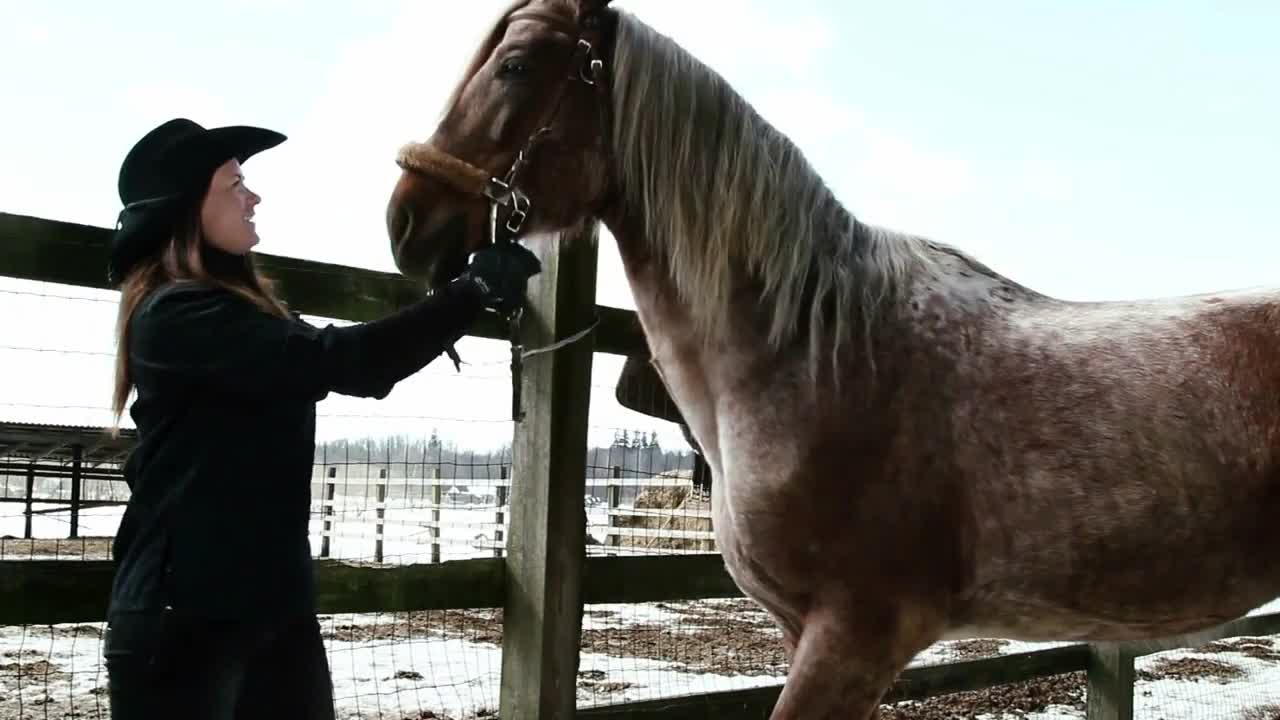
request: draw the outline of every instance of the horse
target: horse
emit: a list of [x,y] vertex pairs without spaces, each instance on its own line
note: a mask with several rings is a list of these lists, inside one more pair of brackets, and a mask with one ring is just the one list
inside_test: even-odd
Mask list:
[[833,193],[801,152],[718,74],[672,40],[605,0],[518,0],[482,40],[426,140],[405,143],[395,157],[401,171],[387,203],[387,234],[398,271],[435,287],[462,270],[467,254],[490,242],[509,242],[603,224],[617,245],[652,362],[711,470],[713,528],[726,569],[743,593],[767,609],[779,628],[790,665],[771,718],[875,718],[883,695],[918,652],[941,640],[968,637],[1119,643],[1183,636],[1219,627],[1280,595],[1280,291],[1246,290],[1127,301],[1088,302],[1057,299],[1001,274],[952,244],[860,221]]

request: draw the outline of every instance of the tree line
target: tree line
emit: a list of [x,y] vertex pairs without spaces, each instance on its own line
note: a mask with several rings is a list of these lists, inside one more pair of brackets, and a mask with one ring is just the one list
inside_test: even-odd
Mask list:
[[[511,462],[511,448],[509,443],[490,451],[463,449],[434,430],[429,437],[390,436],[355,440],[344,439],[317,443],[314,461],[316,465],[375,465],[388,467],[390,477],[424,478],[431,476],[434,469],[439,468],[442,476],[481,480],[500,479],[505,468],[508,473]],[[662,448],[655,432],[618,430],[609,446],[593,446],[585,449],[588,477],[610,477],[620,467],[620,477],[649,477],[669,470],[690,469],[693,463],[693,455],[686,446],[675,450]]]

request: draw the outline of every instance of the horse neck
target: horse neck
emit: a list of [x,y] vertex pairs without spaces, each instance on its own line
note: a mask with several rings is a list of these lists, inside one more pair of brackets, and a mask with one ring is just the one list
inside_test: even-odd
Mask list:
[[767,309],[760,303],[755,281],[736,274],[733,283],[742,287],[738,294],[741,301],[730,303],[712,325],[697,315],[691,303],[682,297],[671,271],[674,258],[664,252],[665,245],[650,243],[643,233],[641,221],[607,213],[602,219],[615,239],[636,307],[636,312],[659,366],[677,364],[699,367],[700,371],[716,374],[723,379],[750,374],[765,376],[786,366],[795,369],[808,363],[803,332],[790,347],[774,348],[769,342],[770,318]]
[[679,300],[675,284],[667,270],[670,259],[656,256],[643,236],[640,221],[610,213],[602,220],[616,240],[622,264],[636,304],[638,317],[647,333],[677,334],[692,341],[694,324],[691,309]]

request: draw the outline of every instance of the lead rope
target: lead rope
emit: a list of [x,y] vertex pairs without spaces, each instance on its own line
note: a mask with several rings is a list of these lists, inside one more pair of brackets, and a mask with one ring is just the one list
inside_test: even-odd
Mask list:
[[521,406],[523,361],[530,357],[557,350],[577,342],[592,333],[601,322],[598,315],[589,326],[565,338],[545,346],[525,351],[519,339],[520,325],[524,309],[518,308],[508,319],[508,337],[511,348],[510,366],[512,379],[512,419],[516,422],[524,421],[525,414]]
[[[525,351],[520,341],[520,324],[523,314],[523,308],[518,308],[507,318],[508,326],[508,340],[510,344],[510,367],[512,387],[512,421],[521,422],[526,417],[522,407],[522,381],[523,361],[530,357],[560,349],[581,340],[594,331],[601,321],[598,315],[589,326],[563,339],[542,347]],[[454,346],[451,344],[445,347],[445,352],[454,364],[457,371],[461,371],[461,359]]]
[[523,313],[523,308],[517,308],[508,319],[508,337],[510,344],[510,365],[512,389],[512,421],[517,422],[523,421],[525,414],[521,405],[522,385],[523,353],[520,341],[520,323]]

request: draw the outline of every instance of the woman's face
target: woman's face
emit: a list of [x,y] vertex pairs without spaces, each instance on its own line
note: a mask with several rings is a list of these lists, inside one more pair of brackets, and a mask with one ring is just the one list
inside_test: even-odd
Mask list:
[[206,242],[219,249],[235,255],[244,255],[260,241],[253,221],[254,209],[262,199],[245,186],[239,162],[233,158],[219,167],[212,177],[201,207],[201,227]]

